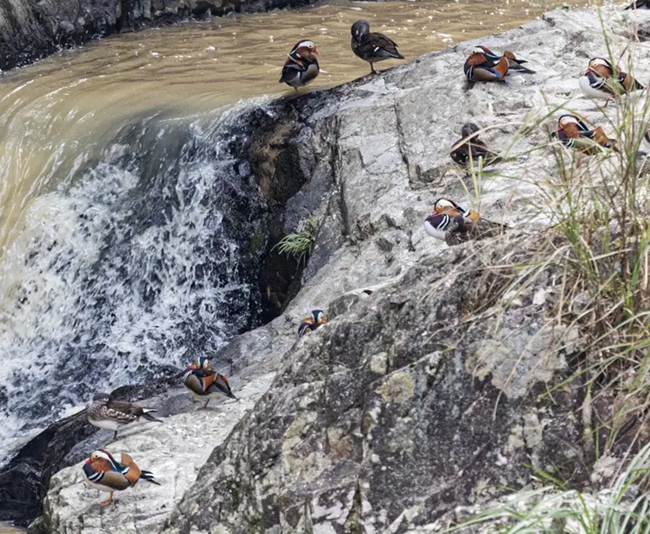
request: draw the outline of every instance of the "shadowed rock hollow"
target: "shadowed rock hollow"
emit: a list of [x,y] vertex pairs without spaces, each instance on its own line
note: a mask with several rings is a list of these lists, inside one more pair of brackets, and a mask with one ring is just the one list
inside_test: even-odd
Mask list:
[[[44,525],[54,532],[92,532],[87,523],[115,533],[123,525],[157,514],[156,527],[167,533],[333,533],[426,532],[434,530],[457,506],[478,503],[532,483],[536,466],[578,486],[589,480],[595,459],[592,444],[581,440],[590,423],[582,408],[585,393],[579,379],[546,393],[580,366],[582,353],[579,331],[559,323],[554,312],[562,282],[562,271],[550,266],[533,275],[530,263],[546,238],[547,221],[539,189],[556,172],[552,150],[528,151],[550,141],[544,127],[512,140],[521,126],[565,103],[597,125],[608,123],[594,103],[580,96],[577,79],[590,58],[606,52],[595,11],[556,11],[522,28],[481,40],[492,49],[514,49],[538,74],[509,76],[507,84],[466,86],[461,67],[472,42],[424,57],[375,77],[368,77],[336,89],[274,103],[256,111],[269,117],[268,145],[255,147],[252,168],[262,188],[271,187],[275,173],[288,161],[309,179],[287,204],[283,231],[295,231],[300,225],[300,213],[310,213],[321,222],[315,249],[303,274],[303,286],[284,314],[269,324],[235,339],[218,357],[233,362],[243,383],[277,370],[273,384],[222,443],[206,439],[205,447],[217,446],[170,517],[168,494],[163,515],[160,493],[149,497],[144,488],[119,495],[119,505],[100,510],[96,492],[75,490],[79,465],[60,472],[45,507]],[[444,195],[470,206],[471,179],[450,166],[448,150],[464,122],[491,127],[484,140],[497,151],[515,158],[481,179],[480,210],[485,217],[514,227],[501,238],[449,248],[428,236],[421,225],[437,198]],[[169,440],[158,450],[128,450],[147,458],[145,469],[174,471],[184,469],[183,440]],[[615,57],[625,49],[633,29],[619,11],[607,10],[604,14]],[[299,319],[316,307],[328,310],[334,321],[302,340],[294,340]],[[639,80],[647,80],[650,49],[633,41],[629,46]],[[292,142],[278,143],[275,134],[290,126]],[[186,432],[199,432],[190,413],[181,423]],[[375,291],[365,299],[359,292],[369,286]],[[60,497],[71,491],[74,500]]]

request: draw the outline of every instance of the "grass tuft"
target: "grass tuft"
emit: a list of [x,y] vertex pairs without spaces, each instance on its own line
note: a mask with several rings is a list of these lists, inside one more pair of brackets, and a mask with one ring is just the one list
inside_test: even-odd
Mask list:
[[304,222],[300,231],[285,236],[278,244],[274,246],[272,250],[278,249],[280,253],[290,256],[296,259],[299,264],[304,263],[304,265],[311,254],[313,247],[319,228],[318,222],[315,218],[310,216]]

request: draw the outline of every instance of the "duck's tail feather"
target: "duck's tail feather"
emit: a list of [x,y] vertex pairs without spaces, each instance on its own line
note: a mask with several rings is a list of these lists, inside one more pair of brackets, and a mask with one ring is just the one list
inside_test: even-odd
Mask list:
[[141,471],[140,479],[144,480],[151,483],[158,485],[162,485],[154,479],[154,475],[150,471],[142,470]]
[[156,412],[156,410],[154,409],[145,409],[144,408],[142,417],[147,420],[149,421],[162,423],[163,421],[154,417],[154,416],[150,414]]

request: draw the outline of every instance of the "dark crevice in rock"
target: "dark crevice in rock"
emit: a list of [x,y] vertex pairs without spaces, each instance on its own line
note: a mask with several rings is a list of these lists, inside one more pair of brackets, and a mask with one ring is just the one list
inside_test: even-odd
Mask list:
[[[323,226],[323,220],[333,213],[340,213],[346,226],[346,210],[343,195],[333,204],[332,190],[336,187],[336,170],[338,127],[336,123],[325,128],[325,139],[318,148],[330,156],[319,161],[328,163],[316,170],[319,160],[314,156],[313,133],[309,118],[315,111],[336,101],[336,91],[330,91],[329,97],[313,94],[277,100],[253,119],[252,134],[247,151],[252,173],[268,205],[267,234],[266,242],[254,236],[254,246],[264,246],[263,266],[259,284],[262,297],[262,322],[267,322],[281,314],[301,288],[303,272],[309,277],[328,261],[330,254],[342,245],[341,234],[345,235],[346,230],[329,225]],[[316,218],[320,226],[315,241],[319,248],[311,253],[313,257],[299,261],[294,257],[279,252],[276,245],[289,233],[301,230],[302,225],[308,217]]]
[[301,128],[295,110],[288,110],[289,114],[283,116],[282,121],[276,121],[269,115],[262,116],[250,143],[249,158],[252,172],[268,205],[269,215],[267,221],[266,236],[252,236],[251,247],[265,247],[262,270],[259,284],[262,297],[262,322],[268,322],[280,314],[300,289],[300,276],[305,264],[292,256],[280,253],[276,247],[286,234],[284,227],[284,214],[287,201],[296,194],[308,179],[301,166],[301,157],[296,140]]

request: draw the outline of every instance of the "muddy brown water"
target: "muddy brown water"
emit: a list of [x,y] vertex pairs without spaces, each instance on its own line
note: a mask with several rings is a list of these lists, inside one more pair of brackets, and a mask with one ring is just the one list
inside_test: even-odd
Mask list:
[[[277,81],[288,50],[301,38],[312,38],[318,45],[323,73],[311,86],[311,90],[332,87],[368,73],[368,65],[351,54],[349,45],[351,24],[360,17],[369,20],[373,30],[380,31],[396,40],[407,59],[465,40],[507,30],[534,19],[544,12],[567,3],[550,0],[532,2],[528,0],[470,1],[417,0],[410,2],[340,2],[292,11],[233,16],[111,37],[47,59],[35,65],[9,73],[0,81],[0,258],[21,229],[22,215],[34,198],[71,178],[74,170],[96,154],[124,123],[135,116],[167,110],[180,117],[205,112],[247,98],[268,95],[272,97],[292,91]],[[398,61],[387,61],[377,65],[382,69],[395,65]],[[570,0],[572,6],[586,5],[585,0]]]

